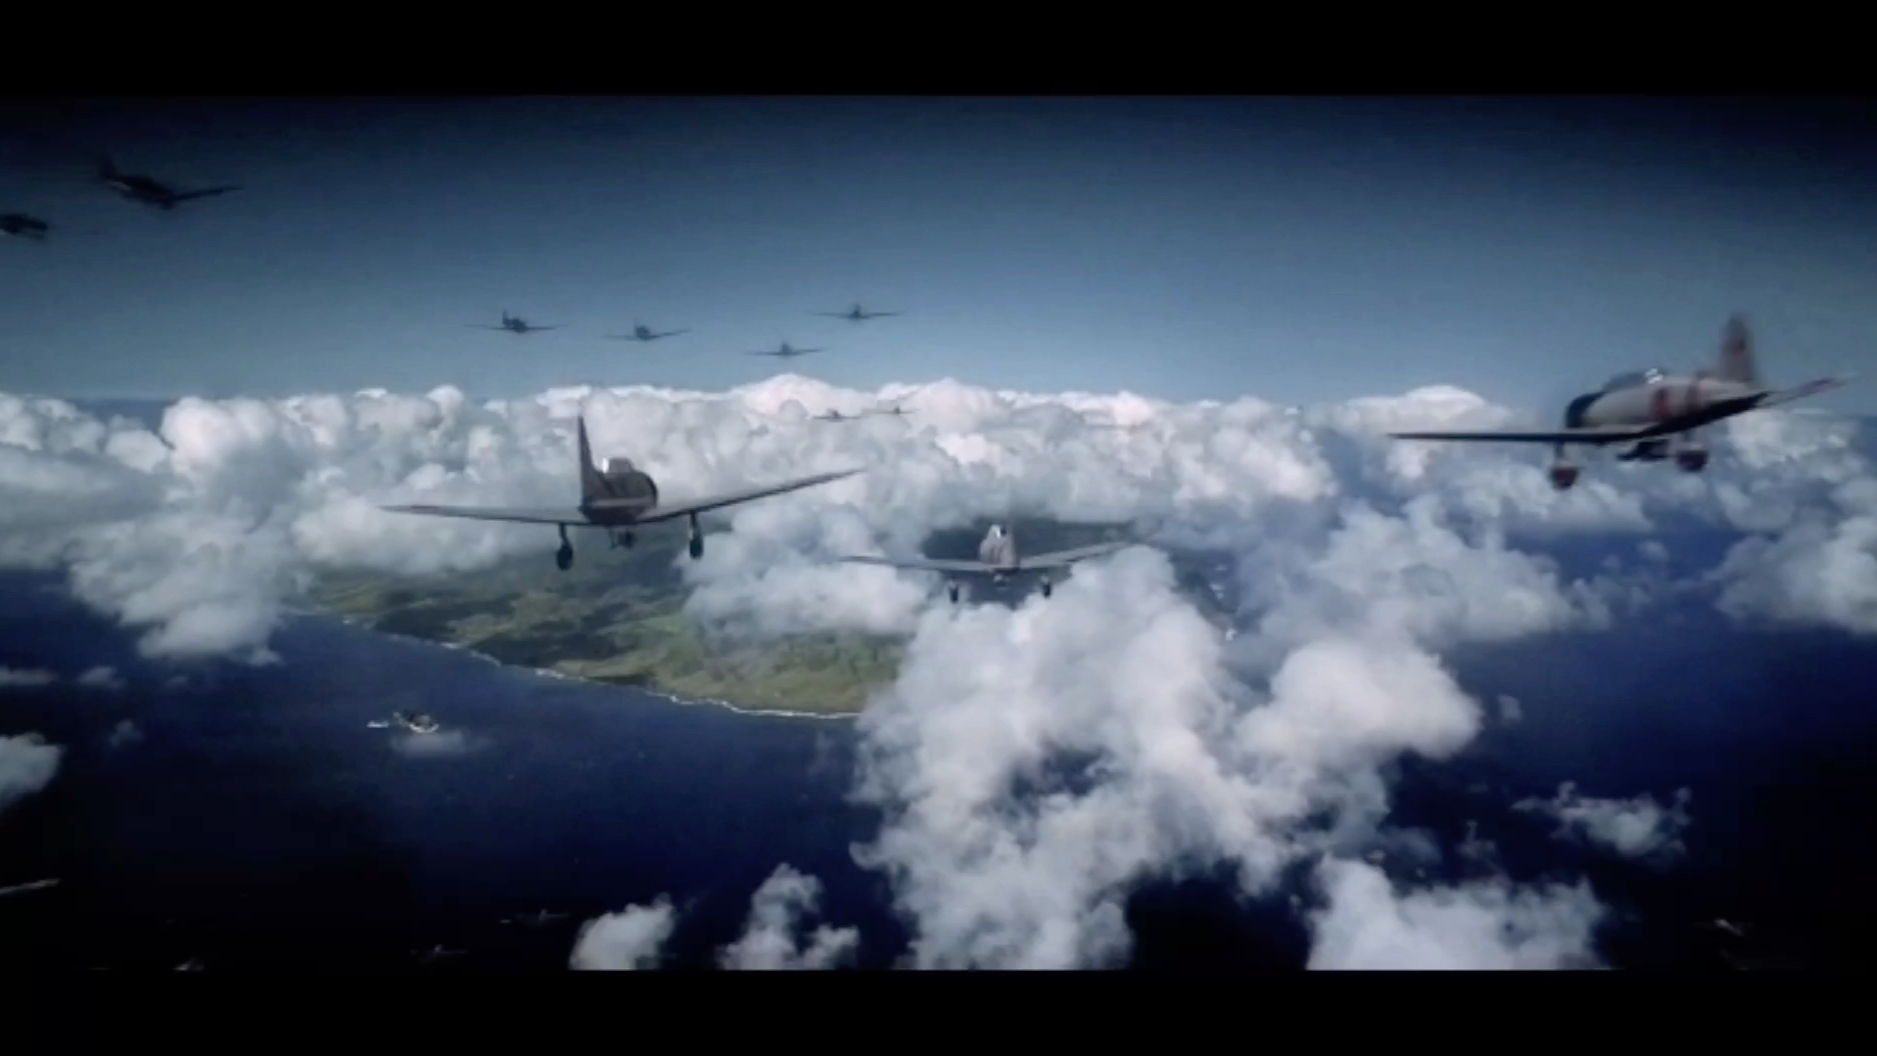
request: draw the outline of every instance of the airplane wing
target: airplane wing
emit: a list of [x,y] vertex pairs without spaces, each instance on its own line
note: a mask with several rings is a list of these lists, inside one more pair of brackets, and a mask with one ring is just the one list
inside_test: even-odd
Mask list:
[[637,518],[637,523],[652,523],[717,509],[766,497],[802,489],[857,474],[861,469],[848,469],[809,476],[779,483],[759,486],[669,505],[661,503]]
[[424,504],[382,506],[378,508],[391,512],[522,523],[533,523],[576,526],[591,525],[586,515],[576,508],[504,508],[449,506]]
[[225,186],[185,192],[173,195],[171,201],[180,202],[193,200],[227,193],[241,189],[239,186]]
[[1756,409],[1779,405],[1807,397],[1842,386],[1853,380],[1853,376],[1848,375],[1842,377],[1819,379],[1802,385],[1772,393],[1756,405]]
[[670,336],[674,336],[688,332],[690,328],[681,328],[681,329],[665,332],[654,333],[653,338],[659,338]]
[[31,892],[57,886],[61,881],[56,878],[36,881],[5,887],[0,887],[0,897]]
[[525,329],[528,331],[544,331],[562,328],[563,324],[559,324],[540,326],[529,324]]
[[1387,435],[1397,439],[1455,441],[1493,441],[1547,443],[1602,444],[1642,438],[1656,434],[1660,429],[1656,426],[1616,426],[1610,427],[1564,429],[1553,431],[1432,432],[1394,432]]
[[950,573],[991,574],[994,570],[993,566],[981,561],[919,558],[894,558],[867,556],[843,556],[839,560],[845,563],[866,564],[902,569]]
[[1034,556],[1019,556],[1018,566],[1022,569],[1045,569],[1066,567],[1076,562],[1119,551],[1137,544],[1129,539],[1102,543]]

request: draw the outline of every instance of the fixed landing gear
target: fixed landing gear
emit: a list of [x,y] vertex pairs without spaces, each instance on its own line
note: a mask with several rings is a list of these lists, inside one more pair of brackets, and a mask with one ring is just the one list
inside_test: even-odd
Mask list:
[[692,515],[689,522],[690,534],[688,545],[689,556],[695,560],[701,558],[704,552],[704,546],[703,537],[696,516]]
[[1567,458],[1565,447],[1562,443],[1555,446],[1554,461],[1548,472],[1548,477],[1554,489],[1561,492],[1569,489],[1577,482],[1580,472],[1579,468]]
[[611,543],[614,548],[632,548],[636,541],[634,533],[627,531],[611,533]]
[[954,580],[947,583],[949,599],[952,603],[956,604],[960,598],[960,584]]
[[1675,452],[1674,456],[1678,468],[1689,473],[1698,473],[1705,469],[1709,460],[1709,453],[1695,437],[1689,436]]
[[1042,596],[1046,599],[1050,597],[1052,593],[1053,585],[1049,579],[1045,578],[1041,581],[1040,587]]
[[566,525],[559,525],[560,546],[556,554],[556,563],[559,570],[566,571],[571,567],[574,555],[573,549],[566,533]]

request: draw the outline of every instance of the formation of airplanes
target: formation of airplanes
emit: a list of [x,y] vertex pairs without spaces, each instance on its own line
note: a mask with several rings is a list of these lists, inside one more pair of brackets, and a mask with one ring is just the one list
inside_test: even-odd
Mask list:
[[1702,427],[1753,410],[1776,406],[1836,388],[1851,380],[1850,375],[1818,379],[1789,389],[1773,389],[1763,382],[1758,368],[1750,329],[1744,317],[1737,314],[1725,321],[1717,362],[1686,374],[1673,374],[1658,368],[1623,373],[1610,378],[1599,390],[1578,395],[1561,410],[1562,428],[1536,431],[1415,431],[1390,433],[1396,439],[1471,442],[1522,442],[1554,445],[1554,458],[1547,477],[1559,492],[1571,488],[1579,479],[1580,467],[1568,457],[1571,446],[1602,449],[1612,445],[1628,445],[1616,455],[1617,461],[1660,462],[1672,457],[1685,472],[1700,472],[1707,466],[1710,454],[1698,435]]
[[[1655,368],[1621,373],[1562,407],[1558,428],[1480,431],[1426,430],[1390,432],[1394,440],[1549,444],[1554,452],[1547,479],[1559,492],[1573,488],[1582,474],[1572,450],[1617,448],[1616,461],[1653,463],[1671,460],[1686,473],[1703,472],[1711,456],[1700,435],[1704,427],[1753,410],[1779,406],[1842,386],[1851,376],[1827,377],[1782,390],[1768,385],[1760,374],[1747,321],[1737,314],[1726,321],[1716,362],[1682,374]],[[638,527],[681,518],[689,520],[691,557],[701,558],[704,541],[696,519],[700,513],[837,480],[860,470],[825,473],[670,505],[661,505],[655,482],[625,458],[610,458],[599,468],[593,463],[583,419],[578,423],[581,491],[579,505],[561,509],[514,509],[425,505],[386,506],[393,512],[555,525],[560,534],[557,566],[568,570],[574,558],[567,527],[606,529],[613,546],[631,546]],[[1046,571],[1126,545],[1021,558],[1011,533],[994,525],[975,562],[851,557],[844,560],[952,573],[951,594],[957,599],[957,575],[988,575],[1000,585],[1019,573]],[[168,212],[185,203],[240,191],[238,184],[184,190],[145,174],[122,171],[108,156],[97,156],[96,180],[127,200]],[[0,213],[0,234],[31,241],[46,241],[52,224],[27,212]],[[503,310],[499,324],[465,324],[520,335],[563,328],[562,324],[537,325]],[[846,310],[811,313],[856,323],[906,314],[903,310],[871,310],[856,302]],[[659,332],[637,321],[630,332],[606,337],[646,343],[690,332],[685,328]],[[823,352],[824,347],[797,348],[782,340],[777,348],[746,353],[783,359]],[[850,422],[859,418],[832,410],[814,417],[829,422]],[[422,723],[401,715],[395,722],[414,732],[431,732]],[[864,413],[902,416],[909,412],[897,406]]]
[[[1826,378],[1788,389],[1773,389],[1761,381],[1746,320],[1737,315],[1727,320],[1717,363],[1683,376],[1655,370],[1621,374],[1597,391],[1576,397],[1563,411],[1563,428],[1549,431],[1408,431],[1389,434],[1401,440],[1549,442],[1558,452],[1548,477],[1559,491],[1573,486],[1580,470],[1565,457],[1569,446],[1627,445],[1618,460],[1655,462],[1672,456],[1685,471],[1698,472],[1707,466],[1708,454],[1697,438],[1699,428],[1748,411],[1776,406],[1842,385],[1849,377]],[[631,546],[640,527],[682,518],[689,522],[689,556],[701,559],[705,547],[698,514],[826,483],[859,473],[859,468],[822,473],[677,503],[663,504],[655,481],[626,458],[614,457],[595,465],[583,416],[576,421],[580,487],[579,505],[555,509],[448,506],[419,504],[380,507],[391,512],[551,525],[559,530],[558,568],[570,569],[574,555],[567,528],[600,528],[608,533],[612,546]],[[840,561],[944,574],[952,601],[958,601],[963,577],[986,577],[999,588],[1019,578],[1038,578],[1043,596],[1052,594],[1052,575],[1076,563],[1135,545],[1121,541],[1023,557],[1009,527],[994,524],[980,544],[978,560],[846,555]],[[815,418],[845,423],[858,418],[831,409]],[[908,412],[896,405],[868,413],[902,415]]]

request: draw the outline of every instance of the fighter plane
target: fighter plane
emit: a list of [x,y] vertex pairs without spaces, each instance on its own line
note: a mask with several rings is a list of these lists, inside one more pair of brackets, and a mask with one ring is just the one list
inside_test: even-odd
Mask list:
[[660,338],[677,335],[688,332],[688,328],[664,332],[656,332],[644,325],[635,322],[632,333],[620,335],[604,335],[610,339],[628,340],[647,343]]
[[980,544],[978,560],[844,556],[843,562],[948,573],[948,594],[953,603],[959,602],[960,593],[959,576],[970,574],[991,576],[994,586],[1006,586],[1012,577],[1021,574],[1039,574],[1041,592],[1046,599],[1051,595],[1053,585],[1048,573],[1068,567],[1076,562],[1118,551],[1135,544],[1131,541],[1113,541],[1028,557],[1020,557],[1013,534],[1002,526],[993,524]]
[[49,223],[24,213],[0,214],[0,233],[37,241],[45,241],[49,232]]
[[426,713],[408,713],[396,710],[390,720],[374,720],[367,724],[369,728],[382,729],[395,725],[415,734],[427,734],[437,732],[441,725],[431,716]]
[[167,211],[185,202],[239,190],[238,186],[229,185],[190,191],[179,191],[145,175],[126,174],[118,171],[108,158],[100,162],[98,174],[101,181],[129,200],[149,205]]
[[1579,468],[1567,459],[1566,445],[1632,444],[1616,456],[1619,461],[1657,462],[1668,458],[1671,441],[1677,444],[1672,456],[1683,471],[1699,472],[1707,466],[1709,452],[1697,441],[1697,428],[1749,411],[1775,406],[1842,386],[1851,376],[1820,379],[1790,389],[1774,390],[1763,384],[1756,365],[1749,328],[1743,316],[1736,314],[1725,323],[1718,363],[1687,376],[1671,375],[1658,368],[1618,374],[1597,391],[1571,399],[1562,414],[1563,428],[1556,431],[1406,432],[1389,434],[1397,439],[1549,443],[1556,453],[1548,475],[1553,486],[1562,492],[1578,480]]
[[545,326],[531,325],[518,316],[512,316],[504,310],[502,314],[502,321],[499,325],[481,324],[464,324],[472,328],[478,328],[496,330],[503,330],[519,334],[523,334],[531,332],[551,330],[561,328],[560,324]]
[[791,358],[812,353],[824,351],[820,348],[800,349],[793,348],[784,340],[778,350],[751,351],[746,354],[787,358]]
[[689,518],[689,554],[694,560],[702,557],[704,544],[698,514],[831,481],[862,472],[858,468],[829,472],[668,505],[659,505],[659,491],[653,479],[624,457],[608,457],[602,467],[595,467],[583,417],[576,419],[581,495],[579,506],[556,509],[464,507],[421,504],[382,506],[386,511],[558,526],[561,542],[555,561],[563,572],[571,567],[574,554],[566,533],[569,526],[606,528],[613,546],[633,546],[636,527],[684,517]]
[[0,887],[0,897],[22,894],[57,886],[61,881],[57,878],[41,880],[4,887]]
[[555,913],[542,909],[533,912],[503,919],[502,924],[520,924],[532,927],[539,927],[567,918],[568,913]]
[[820,312],[812,313],[821,316],[840,318],[855,322],[860,322],[875,318],[902,315],[905,311],[891,311],[877,312],[865,310],[860,304],[856,303],[851,309],[845,312]]

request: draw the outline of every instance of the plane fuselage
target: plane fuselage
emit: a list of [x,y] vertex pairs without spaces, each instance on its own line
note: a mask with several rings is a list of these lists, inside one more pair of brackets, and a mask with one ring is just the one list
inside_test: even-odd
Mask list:
[[1566,408],[1562,419],[1565,428],[1590,428],[1614,426],[1642,426],[1673,421],[1679,425],[1698,426],[1750,409],[1767,390],[1726,379],[1701,376],[1661,376],[1635,384],[1578,396]]
[[994,578],[1001,582],[1018,571],[1019,558],[1014,536],[1001,526],[993,525],[980,543],[978,560],[994,568]]

